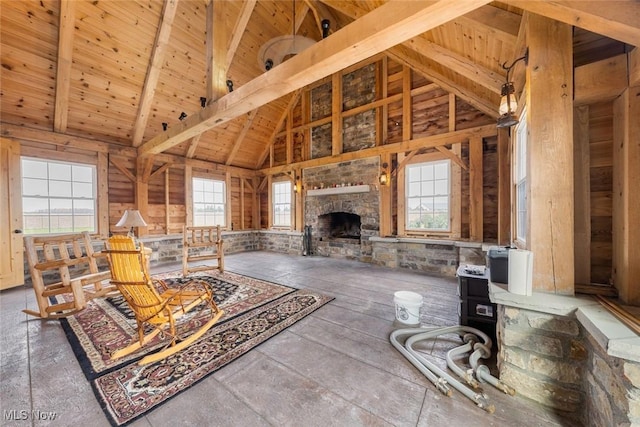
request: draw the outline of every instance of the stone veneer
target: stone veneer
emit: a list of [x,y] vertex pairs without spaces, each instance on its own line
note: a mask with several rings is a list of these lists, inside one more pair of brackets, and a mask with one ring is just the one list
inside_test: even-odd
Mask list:
[[[498,305],[497,333],[499,345],[498,361],[501,380],[515,388],[519,394],[560,411],[571,413],[585,425],[604,426],[640,426],[640,338],[621,324],[593,300],[586,297],[567,297],[549,294],[536,294],[532,297],[514,295],[492,284],[491,289],[491,300]],[[605,338],[606,333],[616,338]]]

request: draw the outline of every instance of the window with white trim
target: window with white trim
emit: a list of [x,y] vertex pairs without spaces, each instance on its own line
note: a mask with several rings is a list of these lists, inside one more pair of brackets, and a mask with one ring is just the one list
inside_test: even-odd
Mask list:
[[527,224],[527,132],[526,111],[523,110],[518,124],[515,128],[515,161],[514,180],[516,200],[515,205],[516,216],[515,220],[516,226],[516,237],[518,241],[526,242],[526,237],[528,229]]
[[442,160],[408,165],[406,169],[406,229],[424,231],[450,231],[450,160]]
[[96,169],[94,165],[21,157],[22,188],[23,228],[24,234],[51,234],[87,231],[96,233],[97,223]]
[[272,187],[273,193],[272,203],[273,205],[273,213],[272,215],[274,227],[290,227],[292,222],[291,220],[292,212],[292,186],[290,181],[282,181],[280,182],[274,182]]
[[193,226],[214,226],[219,225],[225,228],[226,224],[226,199],[225,192],[225,181],[202,178],[193,178]]

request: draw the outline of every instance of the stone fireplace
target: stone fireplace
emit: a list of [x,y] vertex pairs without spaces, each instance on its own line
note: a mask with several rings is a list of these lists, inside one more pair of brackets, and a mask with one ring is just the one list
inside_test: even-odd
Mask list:
[[379,191],[377,185],[379,170],[379,159],[375,157],[306,169],[304,170],[303,185],[306,190],[305,205],[305,225],[310,225],[312,230],[312,254],[339,257],[367,261],[371,261],[372,245],[368,238],[379,235]]

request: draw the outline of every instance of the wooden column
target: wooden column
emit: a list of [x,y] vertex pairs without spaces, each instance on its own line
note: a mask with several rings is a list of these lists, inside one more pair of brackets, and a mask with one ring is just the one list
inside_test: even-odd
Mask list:
[[589,134],[589,106],[581,106],[574,109],[574,189],[575,217],[574,221],[575,255],[575,282],[579,284],[589,284],[591,280],[591,214],[590,191],[590,157]]
[[511,242],[511,185],[512,181],[511,170],[511,164],[510,141],[509,134],[507,129],[498,129],[497,141],[498,161],[498,245],[509,245]]
[[573,105],[572,26],[531,13],[528,24],[529,63],[526,69],[527,79],[527,119],[529,132],[527,146],[529,163],[527,169],[528,212],[530,220],[528,225],[527,248],[533,252],[533,290],[570,295],[574,294],[574,270],[573,129]]
[[[305,191],[302,187],[302,169],[294,169],[294,194],[295,198],[294,205],[295,210],[294,225],[293,229],[297,231],[303,231],[304,217],[304,191]],[[295,187],[299,185],[299,191],[295,191]]]
[[343,152],[342,129],[342,74],[338,72],[332,75],[332,155],[339,155]]
[[193,226],[193,177],[192,166],[186,164],[184,171],[185,209],[185,224],[189,226]]
[[391,174],[391,170],[392,166],[390,153],[385,153],[380,156],[380,172],[382,172],[383,164],[387,164],[386,172],[389,177],[387,185],[379,185],[380,192],[379,197],[380,225],[379,223],[380,231],[380,236],[390,236],[392,233],[392,200],[391,181],[392,183]]
[[109,181],[108,162],[109,162],[107,153],[98,152],[97,175],[97,180],[98,186],[97,190],[98,212],[98,226],[97,230],[100,237],[106,238],[109,234],[109,198],[108,193]]
[[469,205],[470,241],[483,242],[483,142],[481,137],[472,137],[469,141],[469,190],[470,196]]
[[613,204],[613,279],[621,300],[625,303],[636,305],[640,304],[640,226],[637,221],[640,210],[640,193],[637,188],[640,183],[640,118],[640,85],[626,89],[614,103]]
[[[153,164],[151,156],[145,157],[137,157],[137,170],[135,184],[135,199],[136,207],[147,224],[149,224],[148,193],[148,173]],[[148,227],[138,227],[138,236],[146,236],[148,233]]]

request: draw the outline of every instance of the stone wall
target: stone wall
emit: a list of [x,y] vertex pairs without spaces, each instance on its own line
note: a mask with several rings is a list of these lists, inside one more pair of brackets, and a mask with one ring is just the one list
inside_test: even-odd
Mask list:
[[301,255],[303,251],[303,236],[301,232],[287,231],[288,232],[268,231],[263,231],[258,234],[258,246],[259,250],[269,251],[294,255]]
[[425,239],[393,238],[373,238],[372,243],[372,249],[371,262],[377,265],[393,268],[402,268],[450,277],[455,277],[457,269],[461,264],[485,265],[485,255],[479,243],[472,243],[449,241],[440,241]]
[[603,426],[640,425],[640,364],[608,355],[573,315],[556,315],[498,304],[497,332],[500,350],[498,360],[501,380],[515,388],[518,394],[565,413],[570,413],[586,425]]

